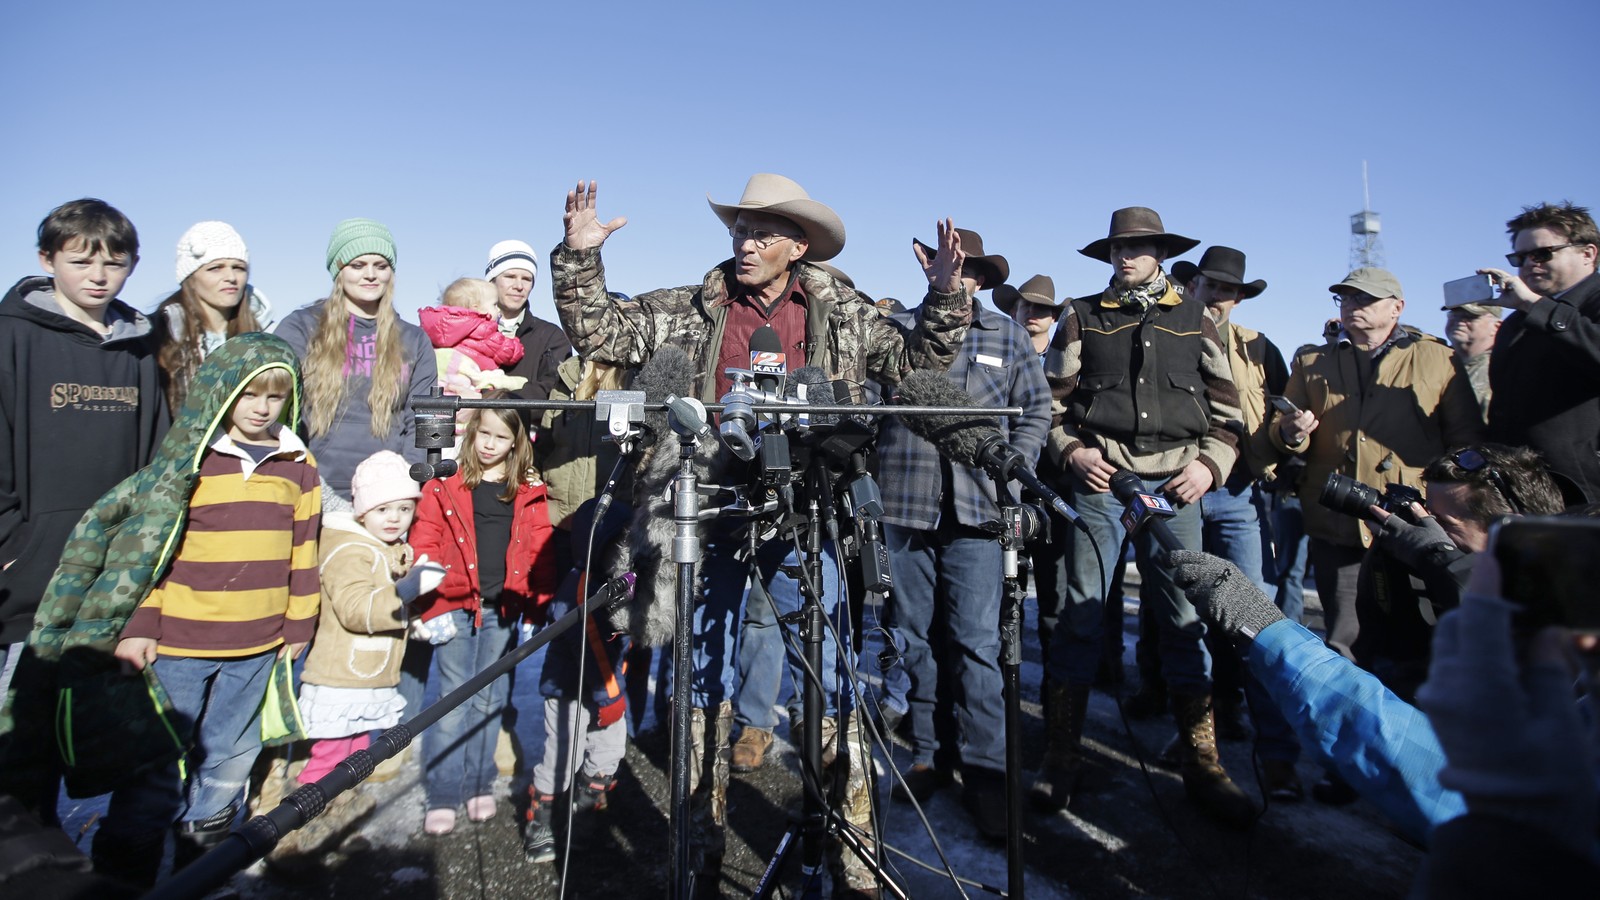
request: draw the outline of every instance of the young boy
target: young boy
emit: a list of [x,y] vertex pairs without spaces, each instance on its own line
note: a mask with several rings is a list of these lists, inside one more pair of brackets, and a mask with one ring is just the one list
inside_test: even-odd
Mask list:
[[0,441],[0,658],[0,694],[9,682],[40,601],[75,522],[103,493],[150,461],[167,423],[152,330],[147,318],[116,298],[138,261],[138,235],[127,217],[101,200],[82,199],[55,208],[38,227],[38,257],[47,277],[23,277],[0,301]]

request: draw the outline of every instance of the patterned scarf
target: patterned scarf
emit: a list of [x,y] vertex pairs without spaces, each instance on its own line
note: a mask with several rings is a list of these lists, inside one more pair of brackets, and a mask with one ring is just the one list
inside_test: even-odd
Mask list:
[[1123,306],[1136,305],[1141,309],[1146,309],[1164,297],[1168,289],[1168,283],[1164,271],[1158,270],[1157,277],[1147,284],[1124,288],[1112,283],[1102,295],[1102,304],[1112,306]]

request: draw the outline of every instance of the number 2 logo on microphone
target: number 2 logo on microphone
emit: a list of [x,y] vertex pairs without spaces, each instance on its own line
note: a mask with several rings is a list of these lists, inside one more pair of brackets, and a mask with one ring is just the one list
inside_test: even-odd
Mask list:
[[751,371],[757,375],[768,375],[781,377],[787,373],[785,352],[767,351],[751,351]]

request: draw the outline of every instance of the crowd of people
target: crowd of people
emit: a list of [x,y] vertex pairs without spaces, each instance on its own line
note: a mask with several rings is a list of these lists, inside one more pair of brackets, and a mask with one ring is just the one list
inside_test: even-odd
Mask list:
[[[1176,733],[1162,760],[1180,772],[1188,799],[1223,828],[1251,828],[1262,808],[1223,768],[1217,741],[1254,732],[1268,800],[1303,800],[1296,761],[1308,751],[1327,772],[1311,793],[1322,803],[1367,798],[1434,855],[1421,883],[1433,897],[1511,880],[1520,864],[1590,879],[1598,873],[1594,724],[1570,636],[1553,631],[1516,646],[1490,549],[1491,525],[1506,516],[1552,515],[1600,501],[1600,231],[1582,206],[1537,204],[1508,221],[1510,268],[1481,268],[1494,296],[1448,309],[1447,342],[1402,323],[1406,292],[1390,271],[1359,267],[1329,286],[1338,310],[1319,342],[1286,355],[1231,314],[1268,287],[1247,277],[1245,252],[1184,237],[1143,206],[1113,211],[1108,231],[1077,251],[1112,268],[1105,288],[1074,298],[1041,273],[1012,286],[1010,262],[946,218],[913,252],[927,284],[919,306],[872,298],[828,262],[845,246],[844,222],[790,178],[758,173],[735,203],[710,202],[733,251],[691,285],[624,294],[608,287],[600,251],[627,220],[601,218],[597,185],[582,181],[566,196],[563,237],[548,257],[558,325],[527,309],[541,267],[530,244],[508,239],[490,248],[483,278],[459,278],[411,324],[396,311],[397,242],[380,222],[349,218],[329,237],[327,296],[281,317],[253,283],[246,241],[226,222],[198,222],[177,241],[175,291],[146,316],[117,297],[141,256],[133,223],[103,200],[79,199],[52,210],[37,229],[41,275],[21,279],[0,302],[0,694],[0,797],[50,825],[60,794],[110,797],[91,848],[94,872],[140,887],[157,882],[169,838],[178,869],[226,838],[247,813],[323,776],[381,732],[463,683],[643,558],[634,517],[672,517],[671,506],[629,483],[600,503],[621,453],[589,411],[483,408],[458,414],[453,474],[417,484],[409,467],[423,459],[409,402],[424,396],[586,400],[627,385],[669,347],[690,362],[689,396],[718,403],[770,333],[785,357],[824,372],[840,402],[874,402],[918,370],[943,374],[982,407],[1021,409],[997,420],[1000,437],[1073,507],[1030,544],[1048,742],[1026,797],[1042,815],[1091,802],[1104,775],[1084,748],[1090,692],[1121,684],[1121,563],[1130,548],[1140,577],[1137,717],[1171,713]],[[690,807],[695,867],[713,869],[724,851],[730,774],[764,766],[777,736],[787,672],[789,735],[799,740],[807,680],[821,687],[824,773],[845,826],[874,846],[874,744],[893,732],[912,752],[886,801],[920,804],[955,783],[978,835],[1007,839],[998,492],[990,475],[886,416],[869,455],[892,583],[865,584],[848,548],[819,538],[811,550],[742,517],[705,522],[690,679]],[[602,617],[551,645],[539,677],[542,708],[514,710],[501,677],[422,734],[419,758],[395,757],[373,777],[420,766],[430,836],[516,810],[530,860],[557,859],[552,813],[564,795],[585,815],[606,808],[642,694],[651,648]],[[268,857],[286,871],[315,866],[343,828],[371,814],[375,799],[357,787]],[[527,799],[499,795],[515,715],[543,716],[544,754],[526,765]],[[785,632],[810,596],[827,619],[822,670],[811,670]],[[835,847],[840,890],[875,897],[881,887],[865,855]],[[1123,515],[1133,493],[1160,499],[1178,554]],[[856,658],[862,627],[882,627],[894,652],[866,667]],[[1322,636],[1299,625],[1308,566],[1324,613]],[[1527,726],[1530,732],[1487,736],[1478,698]],[[1473,852],[1498,839],[1524,848],[1517,862]],[[1537,754],[1549,771],[1518,772],[1515,749]],[[0,879],[39,862],[7,860]]]

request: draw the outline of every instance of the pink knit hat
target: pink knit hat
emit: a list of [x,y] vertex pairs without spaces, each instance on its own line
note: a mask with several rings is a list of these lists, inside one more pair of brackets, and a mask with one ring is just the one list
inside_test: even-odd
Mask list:
[[398,453],[385,450],[377,452],[360,463],[355,471],[352,481],[354,515],[359,518],[374,507],[400,500],[421,498],[420,485],[409,476],[410,467]]

